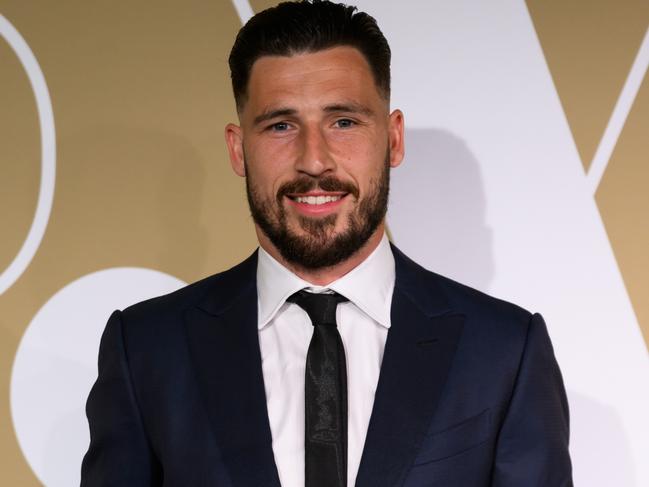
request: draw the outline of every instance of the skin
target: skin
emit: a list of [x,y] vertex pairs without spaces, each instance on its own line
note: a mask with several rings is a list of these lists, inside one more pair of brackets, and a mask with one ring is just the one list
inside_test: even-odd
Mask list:
[[[253,64],[247,90],[247,99],[239,112],[240,125],[228,124],[224,131],[231,164],[235,173],[242,177],[250,177],[260,195],[273,204],[283,204],[287,215],[287,225],[298,234],[304,231],[299,224],[299,217],[323,218],[329,215],[338,215],[331,232],[338,233],[346,230],[348,215],[356,210],[360,201],[368,194],[384,168],[388,151],[390,168],[398,167],[404,156],[404,120],[401,110],[389,111],[389,102],[378,91],[369,66],[363,55],[354,47],[341,46],[317,52],[285,56],[263,56]],[[285,260],[261,229],[255,224],[259,245],[273,257],[303,279],[315,285],[326,285],[341,277],[365,260],[379,244],[385,229],[384,219],[365,244],[347,260],[330,267],[315,269],[305,269]],[[304,176],[319,178],[331,176],[356,186],[360,195],[345,194],[339,201],[318,206],[297,203],[293,198],[298,196],[337,195],[317,188],[306,194],[283,196],[280,203],[276,199],[280,185]]]

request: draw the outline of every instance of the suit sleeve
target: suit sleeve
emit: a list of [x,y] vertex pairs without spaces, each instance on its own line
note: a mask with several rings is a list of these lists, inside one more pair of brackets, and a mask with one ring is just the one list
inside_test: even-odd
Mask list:
[[531,317],[528,329],[528,334],[513,393],[497,442],[492,482],[492,487],[572,487],[571,463],[568,450],[569,436],[569,417],[567,400],[561,375],[543,319],[538,313]]
[[159,468],[149,444],[141,418],[132,384],[124,341],[121,314],[118,310],[111,315],[102,337],[99,352],[99,371],[98,378],[88,397],[86,409],[90,430],[90,446],[83,460],[81,471],[81,487],[151,487],[160,485],[158,474]]

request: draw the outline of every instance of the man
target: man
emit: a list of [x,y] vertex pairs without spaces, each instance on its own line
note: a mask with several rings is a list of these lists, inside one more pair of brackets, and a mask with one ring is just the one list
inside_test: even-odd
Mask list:
[[389,111],[390,49],[373,18],[350,7],[317,1],[283,4],[254,16],[240,31],[229,59],[240,124],[226,126],[226,140],[233,170],[244,178],[260,249],[240,265],[166,296],[112,314],[101,342],[99,376],[87,403],[92,441],[82,467],[82,486],[232,486],[335,487],[424,486],[563,487],[572,485],[568,445],[568,410],[562,381],[542,318],[422,269],[386,241],[385,222],[390,169],[400,164],[404,154],[404,118],[400,110]]

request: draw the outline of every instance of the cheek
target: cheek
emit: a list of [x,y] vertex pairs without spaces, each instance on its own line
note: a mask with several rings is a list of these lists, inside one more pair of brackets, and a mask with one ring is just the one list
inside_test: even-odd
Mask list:
[[245,155],[251,169],[257,174],[261,175],[266,179],[274,177],[277,178],[289,172],[292,168],[293,152],[289,144],[284,141],[274,141],[262,140],[250,145],[251,147],[246,146]]
[[282,185],[292,180],[289,174],[282,173],[275,167],[261,165],[261,166],[250,167],[248,174],[249,183],[256,193],[263,198],[267,205],[277,206],[277,196]]
[[299,142],[294,134],[288,134],[272,135],[264,132],[260,134],[256,134],[249,139],[250,150],[254,152],[256,159],[263,160],[268,164],[279,163],[290,159],[291,155],[295,152]]
[[387,149],[388,139],[387,135],[378,133],[376,130],[364,130],[334,133],[328,140],[330,149],[339,161],[348,161],[356,165],[371,165],[377,161],[383,162],[386,149]]
[[386,149],[381,150],[377,148],[365,148],[361,150],[357,147],[353,153],[347,153],[339,159],[339,174],[341,178],[351,180],[358,188],[361,199],[370,192],[372,192],[374,187],[381,178],[385,169],[386,161]]
[[277,183],[271,172],[261,170],[257,167],[249,166],[247,170],[247,176],[250,184],[258,194],[262,195],[266,198],[275,197]]

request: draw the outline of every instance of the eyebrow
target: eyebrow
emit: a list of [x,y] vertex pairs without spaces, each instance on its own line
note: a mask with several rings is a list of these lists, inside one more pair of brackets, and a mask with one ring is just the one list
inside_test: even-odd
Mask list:
[[279,117],[292,116],[296,114],[297,110],[290,108],[277,108],[279,109],[268,110],[255,117],[253,124],[257,125],[263,122]]
[[339,103],[325,106],[324,111],[329,113],[336,112],[356,113],[361,114],[367,116],[371,116],[375,113],[370,108],[360,104],[352,102],[347,103]]

